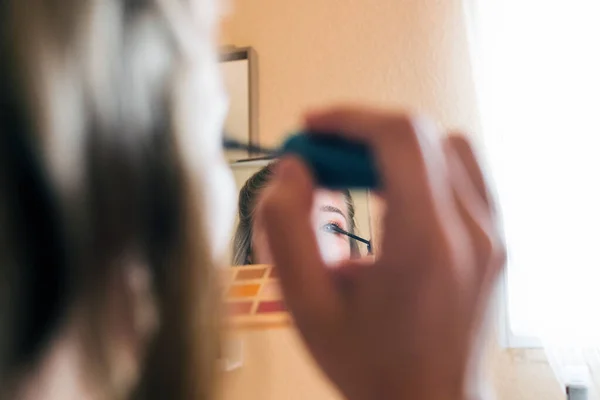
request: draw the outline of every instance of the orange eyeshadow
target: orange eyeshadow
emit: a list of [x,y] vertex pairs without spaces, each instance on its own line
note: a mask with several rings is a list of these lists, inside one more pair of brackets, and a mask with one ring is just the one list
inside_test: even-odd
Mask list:
[[236,281],[245,280],[260,279],[264,276],[265,271],[264,267],[259,269],[251,269],[241,270],[237,273],[236,277]]
[[260,286],[259,284],[248,284],[244,285],[233,285],[229,290],[228,298],[243,298],[256,296],[259,290]]
[[265,313],[270,313],[285,312],[286,310],[284,303],[280,300],[276,300],[278,301],[263,301],[259,303],[256,313],[258,314]]

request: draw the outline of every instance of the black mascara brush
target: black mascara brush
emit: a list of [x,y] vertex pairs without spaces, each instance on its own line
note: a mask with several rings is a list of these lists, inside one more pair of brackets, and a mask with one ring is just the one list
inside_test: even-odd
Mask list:
[[267,148],[255,145],[249,144],[245,144],[241,142],[234,139],[228,138],[226,135],[223,139],[223,148],[227,150],[237,150],[246,151],[251,154],[253,153],[263,155],[271,156],[275,157],[277,153],[277,150],[271,148]]

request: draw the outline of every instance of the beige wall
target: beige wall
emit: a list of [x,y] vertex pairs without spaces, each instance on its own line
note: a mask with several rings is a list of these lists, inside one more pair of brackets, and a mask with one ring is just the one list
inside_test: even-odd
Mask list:
[[[290,328],[275,328],[266,330],[252,330],[237,331],[231,335],[237,340],[242,340],[244,357],[243,366],[236,370],[224,373],[222,385],[222,399],[227,400],[342,400],[341,396],[316,367],[313,361],[305,350],[302,343],[295,330]],[[496,398],[504,400],[561,400],[566,397],[561,394],[541,351],[524,350],[500,351],[495,347],[491,352],[488,362],[490,366],[489,372],[491,376],[490,382],[496,393]]]
[[353,0],[238,0],[234,4],[235,14],[225,20],[222,43],[240,46],[249,45],[257,49],[259,68],[259,119],[261,139],[268,143],[276,142],[298,122],[299,117],[307,108],[339,101],[360,101],[403,106],[427,112],[447,126],[475,129],[476,123],[472,87],[468,65],[463,61],[467,58],[461,11],[458,0],[435,1],[431,0],[381,0],[375,1]]
[[239,369],[223,374],[223,400],[336,400],[341,398],[335,389],[322,374],[304,349],[299,337],[293,328],[275,328],[267,330],[247,330],[234,334],[235,339],[241,339],[243,343],[244,355],[243,366]]
[[[463,17],[460,0],[309,0],[301,1],[279,0],[238,0],[234,7],[235,13],[224,22],[222,43],[254,47],[258,53],[259,71],[259,132],[262,143],[275,143],[296,126],[302,113],[309,108],[334,102],[366,102],[407,108],[427,113],[449,128],[461,128],[473,133],[479,132],[473,85],[468,60]],[[240,370],[227,374],[225,380],[225,399],[335,399],[335,393],[324,381],[302,349],[295,334],[286,329],[280,330],[244,332],[246,363]],[[543,355],[533,351],[503,351],[493,344],[488,368],[499,399],[522,400],[552,399],[563,399]]]

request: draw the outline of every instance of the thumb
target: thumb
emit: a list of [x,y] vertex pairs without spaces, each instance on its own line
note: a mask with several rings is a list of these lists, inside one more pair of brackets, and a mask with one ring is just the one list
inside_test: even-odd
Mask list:
[[263,222],[272,255],[280,276],[281,284],[287,304],[300,327],[305,324],[322,323],[330,319],[339,304],[332,276],[322,260],[311,221],[314,187],[310,173],[304,164],[296,158],[292,157],[280,161],[273,180],[266,190],[261,202],[260,217]]

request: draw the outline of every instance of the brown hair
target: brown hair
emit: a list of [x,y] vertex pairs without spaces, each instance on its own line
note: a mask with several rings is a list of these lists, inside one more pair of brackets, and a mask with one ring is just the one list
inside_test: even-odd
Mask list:
[[[220,303],[199,207],[203,201],[181,155],[173,100],[175,75],[183,55],[172,26],[159,6],[162,1],[74,0],[17,0],[0,2],[0,204],[0,398],[10,397],[7,392],[38,360],[60,328],[76,307],[83,319],[88,379],[94,379],[106,398],[129,397],[117,385],[109,365],[110,344],[106,340],[106,304],[112,277],[127,267],[131,257],[146,265],[152,278],[152,294],[161,325],[147,344],[140,378],[130,397],[149,399],[208,399],[212,397],[219,340],[216,310]],[[150,65],[141,61],[149,54],[156,57]]]
[[[262,191],[268,184],[271,180],[276,162],[274,162],[264,167],[249,178],[239,192],[238,203],[238,217],[239,221],[235,231],[233,242],[233,254],[232,265],[244,265],[252,263],[252,245],[253,227],[257,202]],[[355,210],[354,202],[350,193],[348,190],[343,190],[348,213],[349,232],[354,234],[356,230]],[[355,240],[350,240],[351,257],[355,257],[359,255],[359,251],[358,246]]]

